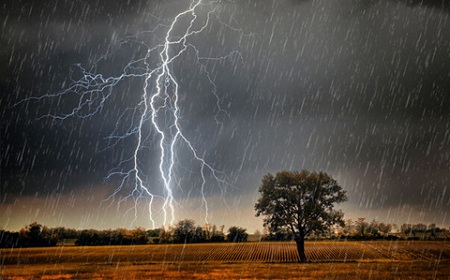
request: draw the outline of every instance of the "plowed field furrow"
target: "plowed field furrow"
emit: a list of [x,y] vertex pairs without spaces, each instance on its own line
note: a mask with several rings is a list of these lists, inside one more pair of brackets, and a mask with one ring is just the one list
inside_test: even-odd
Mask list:
[[253,261],[257,261],[259,256],[259,252],[260,253],[257,245],[255,244],[253,244],[253,245],[250,252],[249,253],[249,260]]
[[442,242],[424,241],[420,242],[402,241],[391,241],[389,242],[370,242],[371,245],[378,248],[381,252],[387,251],[389,256],[393,259],[401,259],[405,260],[409,259],[426,260],[431,260],[450,259],[450,248],[447,246],[448,242]]
[[[295,242],[257,242],[253,243],[238,243],[170,245],[116,246],[78,247],[73,246],[49,248],[0,249],[0,262],[5,265],[12,264],[65,263],[77,263],[96,262],[100,263],[129,262],[202,262],[208,261],[243,262],[247,261],[258,262],[293,262],[300,261]],[[339,262],[369,260],[399,260],[403,261],[416,260],[436,261],[445,260],[450,260],[450,242],[417,241],[413,242],[401,241],[376,241],[372,242],[305,242],[305,252],[309,260],[314,262],[333,261]]]

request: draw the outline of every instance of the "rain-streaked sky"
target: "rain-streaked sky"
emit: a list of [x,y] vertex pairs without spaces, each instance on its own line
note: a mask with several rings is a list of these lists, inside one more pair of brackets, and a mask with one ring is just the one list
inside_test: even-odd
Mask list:
[[[450,61],[450,6],[444,1],[285,0],[205,1],[197,11],[200,23],[212,9],[208,27],[188,39],[189,48],[170,66],[179,85],[181,126],[184,134],[195,150],[217,173],[218,182],[208,170],[203,195],[201,191],[201,166],[183,141],[178,144],[172,185],[177,219],[190,218],[202,225],[205,218],[204,196],[208,203],[208,221],[218,225],[247,227],[250,232],[262,228],[262,220],[254,217],[254,207],[262,175],[283,170],[312,170],[329,172],[347,192],[349,200],[338,207],[344,210],[346,218],[364,217],[392,223],[434,223],[447,227],[450,223]],[[81,228],[151,227],[148,208],[149,197],[141,197],[135,210],[129,181],[115,196],[111,196],[121,183],[121,176],[106,177],[113,171],[127,171],[137,142],[135,132],[122,140],[112,137],[134,131],[144,80],[138,77],[125,79],[116,85],[101,110],[87,118],[71,117],[61,120],[47,116],[62,116],[73,111],[80,99],[73,95],[22,101],[27,98],[59,93],[81,78],[81,68],[104,77],[118,77],[129,62],[145,57],[147,50],[162,43],[175,16],[189,7],[190,1],[179,0],[119,1],[7,1],[1,4],[0,31],[1,37],[0,60],[1,166],[0,227],[16,230],[35,220],[45,225]],[[159,166],[158,136],[149,124],[145,129],[145,146],[139,154],[146,187],[163,197]],[[162,224],[161,201],[156,201],[152,210],[158,226]],[[178,37],[189,22],[186,16],[175,29],[173,35]],[[156,56],[146,60],[157,65]]]

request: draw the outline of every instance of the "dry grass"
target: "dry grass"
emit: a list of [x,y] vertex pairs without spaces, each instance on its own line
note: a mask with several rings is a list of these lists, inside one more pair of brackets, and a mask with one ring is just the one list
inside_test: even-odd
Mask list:
[[306,244],[307,255],[314,262],[306,264],[299,264],[295,251],[295,244],[291,243],[198,244],[185,246],[180,245],[115,246],[93,247],[67,247],[0,250],[2,279],[450,279],[450,242],[407,242],[393,241],[387,242],[310,242]]

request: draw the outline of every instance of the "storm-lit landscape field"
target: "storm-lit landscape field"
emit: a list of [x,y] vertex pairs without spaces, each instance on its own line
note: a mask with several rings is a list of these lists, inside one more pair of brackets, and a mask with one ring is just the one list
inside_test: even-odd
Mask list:
[[198,244],[122,246],[77,247],[73,246],[47,248],[5,249],[1,250],[2,274],[3,279],[98,279],[111,278],[134,279],[176,279],[180,278],[193,279],[256,279],[305,278],[312,277],[323,279],[392,279],[448,279],[450,274],[450,241],[394,241],[350,242],[311,241],[306,243],[306,253],[311,263],[300,264],[294,242],[254,242],[227,244]]
[[0,6],[0,252],[0,279],[402,279],[450,279],[450,0],[206,0],[2,0]]

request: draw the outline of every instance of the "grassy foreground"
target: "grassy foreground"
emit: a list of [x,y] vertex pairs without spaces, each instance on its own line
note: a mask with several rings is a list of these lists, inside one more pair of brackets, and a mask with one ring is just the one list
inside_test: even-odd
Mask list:
[[307,242],[306,252],[312,263],[299,264],[295,249],[295,244],[290,242],[268,243],[216,244],[121,246],[83,247],[68,246],[64,247],[17,249],[1,249],[1,279],[450,279],[450,242],[404,241],[381,241],[377,242]]

